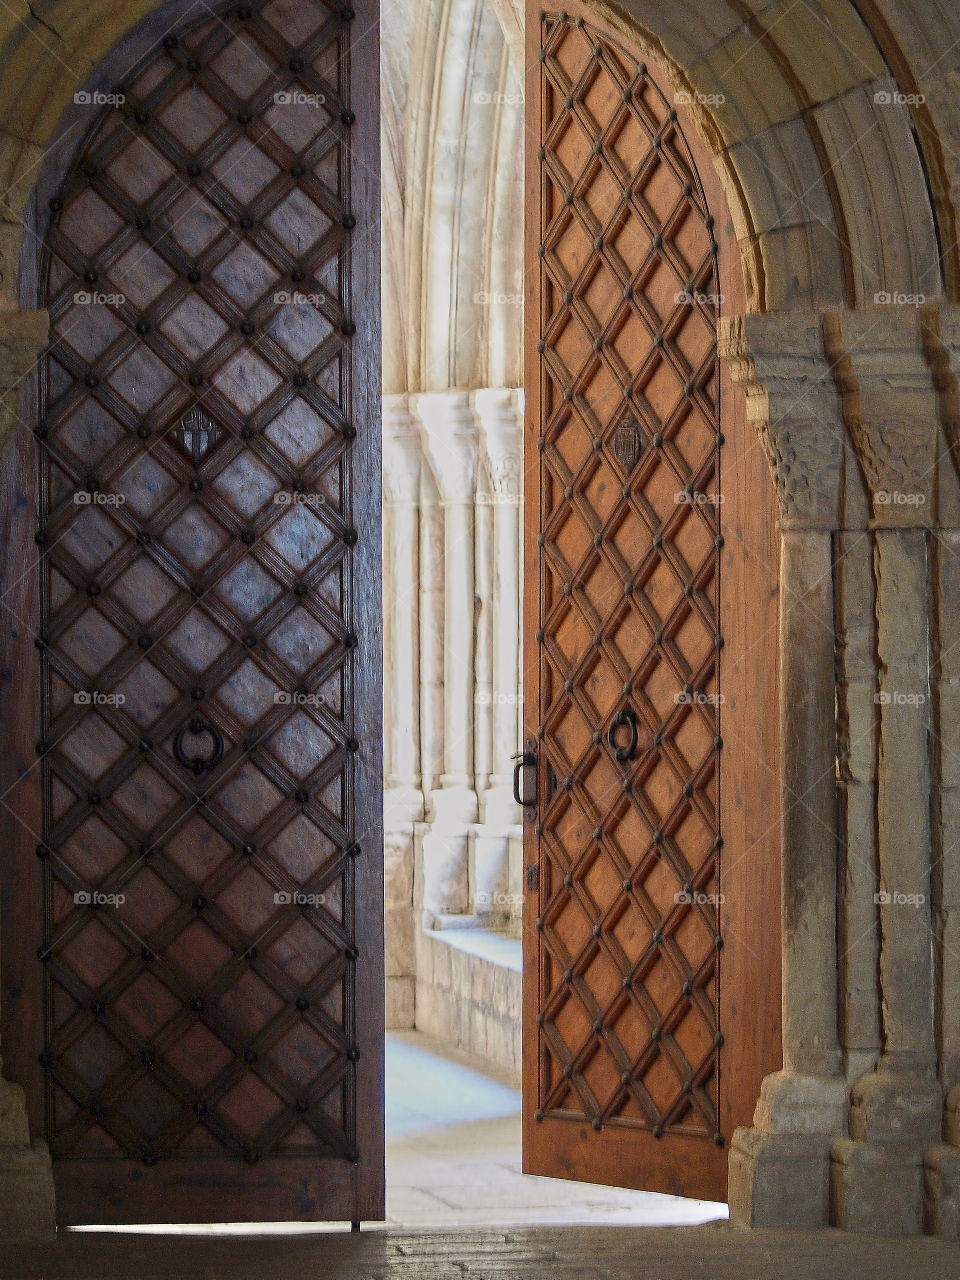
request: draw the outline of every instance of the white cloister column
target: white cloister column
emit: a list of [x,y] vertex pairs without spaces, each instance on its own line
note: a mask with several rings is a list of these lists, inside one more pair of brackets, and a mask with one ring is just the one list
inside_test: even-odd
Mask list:
[[493,536],[493,492],[485,462],[481,459],[478,469],[475,505],[475,638],[474,747],[474,775],[480,815],[483,811],[483,796],[490,784],[490,773],[495,766],[492,737],[494,686],[494,636],[496,621],[494,593]]
[[420,584],[419,509],[421,454],[420,434],[404,393],[383,397],[384,580],[385,584],[385,664],[387,773],[385,779],[385,826],[391,830],[423,818],[424,800],[421,788],[419,680],[420,672],[419,603]]
[[444,618],[443,671],[444,675],[443,768],[439,788],[432,793],[433,826],[423,841],[423,907],[436,915],[467,913],[469,902],[468,867],[469,828],[477,820],[477,799],[474,783],[474,644],[475,584],[474,509],[479,441],[475,416],[466,391],[421,393],[416,401],[443,510],[444,528]]
[[[520,623],[519,520],[522,428],[519,410],[519,392],[510,389],[488,388],[474,392],[474,403],[483,436],[488,490],[483,494],[485,523],[478,527],[478,557],[490,568],[492,580],[484,611],[492,623],[484,635],[490,642],[490,679],[477,694],[490,730],[488,774],[482,780],[478,772],[480,822],[472,843],[471,879],[477,914],[506,918],[510,913],[509,828],[521,820],[512,792],[512,757],[518,748],[519,689],[517,680]],[[488,540],[486,546],[481,545],[481,527]]]
[[419,664],[421,775],[426,819],[433,820],[432,794],[439,787],[443,766],[443,708],[444,686],[443,657],[444,631],[444,519],[438,491],[428,460],[423,457],[420,474],[420,567],[419,598],[420,660]]
[[518,683],[520,608],[520,498],[522,459],[522,417],[517,389],[485,389],[475,392],[475,404],[483,435],[490,483],[493,520],[492,543],[493,574],[492,765],[489,786],[482,798],[483,821],[490,826],[509,826],[522,820],[512,793],[512,758],[519,748],[519,690]]

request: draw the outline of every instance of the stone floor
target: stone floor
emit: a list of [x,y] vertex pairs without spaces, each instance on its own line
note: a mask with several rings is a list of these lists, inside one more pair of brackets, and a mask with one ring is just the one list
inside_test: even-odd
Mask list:
[[706,1222],[727,1216],[727,1205],[521,1175],[520,1094],[504,1078],[416,1032],[389,1032],[386,1049],[387,1223],[408,1228],[480,1227],[485,1226],[601,1224],[673,1226]]
[[960,1250],[941,1241],[876,1239],[828,1233],[747,1232],[724,1224],[683,1228],[541,1227],[502,1231],[405,1232],[315,1233],[281,1237],[164,1237],[129,1234],[67,1233],[57,1245],[30,1250],[10,1246],[0,1251],[0,1276],[5,1280],[960,1280]]
[[960,1280],[960,1249],[939,1241],[874,1239],[835,1233],[746,1232],[719,1220],[691,1226],[726,1213],[726,1206],[520,1175],[518,1094],[512,1086],[413,1033],[393,1033],[387,1046],[387,1118],[388,1224],[365,1226],[359,1235],[333,1227],[296,1224],[114,1231],[84,1230],[61,1232],[56,1244],[32,1248],[0,1244],[0,1280],[465,1280],[698,1280]]

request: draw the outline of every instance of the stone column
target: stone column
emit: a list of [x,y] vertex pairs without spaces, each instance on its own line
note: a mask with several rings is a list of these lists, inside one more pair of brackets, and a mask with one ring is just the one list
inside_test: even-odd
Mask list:
[[424,427],[432,468],[439,489],[444,521],[444,623],[443,667],[444,679],[444,753],[440,787],[432,794],[433,826],[423,842],[423,906],[435,915],[462,914],[468,910],[468,854],[469,828],[477,819],[473,745],[475,592],[474,585],[474,508],[478,453],[477,423],[466,391],[425,393],[417,397],[417,412]]
[[420,478],[420,576],[419,593],[420,615],[420,668],[419,672],[420,710],[421,777],[426,817],[432,820],[432,795],[439,786],[443,770],[444,640],[444,520],[438,491],[428,460],[423,457]]
[[383,398],[384,576],[385,628],[390,641],[386,649],[385,691],[388,703],[384,714],[389,733],[387,748],[388,771],[385,780],[385,820],[388,828],[423,819],[420,760],[419,651],[419,598],[420,561],[419,546],[420,434],[405,395],[390,395]]
[[848,1230],[909,1235],[923,1230],[923,1156],[940,1135],[943,1095],[938,1079],[934,1027],[933,943],[931,896],[930,638],[929,527],[934,520],[940,433],[937,394],[926,358],[922,312],[912,308],[877,314],[844,313],[830,318],[828,332],[849,431],[871,496],[879,670],[877,802],[878,900],[881,937],[880,967],[884,1044],[876,1069],[861,1076],[853,1090],[849,1137],[834,1142],[832,1152],[833,1221]]
[[422,819],[424,807],[420,773],[419,624],[419,546],[420,434],[405,394],[383,396],[384,587],[384,723],[385,743],[384,847],[385,1013],[387,1028],[411,1027],[415,1019],[414,874],[414,823]]
[[483,798],[490,784],[490,775],[493,767],[494,661],[494,636],[497,623],[494,598],[493,563],[494,515],[493,508],[494,498],[485,461],[482,457],[478,470],[475,500],[475,636],[474,685],[474,781],[481,821],[483,817]]
[[838,1037],[837,946],[837,865],[833,531],[840,527],[844,438],[838,398],[823,351],[822,329],[816,316],[772,315],[742,317],[724,324],[719,350],[746,395],[747,411],[773,470],[781,511],[780,620],[780,675],[783,1009],[783,1069],[764,1080],[751,1129],[737,1129],[731,1147],[728,1192],[733,1219],[754,1226],[822,1226],[829,1220],[829,1139],[842,1131],[848,1102]]
[[482,827],[477,831],[473,848],[473,879],[478,891],[478,905],[505,919],[510,913],[509,828],[522,820],[512,792],[512,759],[519,746],[519,698],[518,675],[520,621],[520,590],[519,562],[522,419],[517,390],[488,388],[475,392],[474,401],[483,437],[492,521],[492,589],[491,770],[487,788],[480,797]]
[[935,980],[937,990],[935,1006],[936,1036],[940,1049],[940,1081],[947,1092],[942,1142],[934,1143],[925,1154],[925,1230],[949,1240],[960,1241],[960,1020],[956,1014],[960,995],[960,773],[960,647],[956,643],[960,628],[960,333],[960,308],[944,304],[927,319],[928,358],[934,369],[941,396],[941,414],[951,461],[941,469],[939,519],[932,546],[934,607],[934,678],[932,716],[933,758],[933,801],[934,930],[939,958]]
[[[864,527],[838,533],[835,540],[836,623],[838,643],[837,677],[839,818],[841,855],[838,910],[839,983],[842,994],[840,1031],[848,1083],[875,1066],[881,1050],[878,905],[875,899],[878,878],[876,818],[877,804],[877,731],[878,659],[875,640],[875,588],[871,541]],[[852,479],[860,486],[859,472],[854,464]],[[867,520],[864,500],[863,525]]]

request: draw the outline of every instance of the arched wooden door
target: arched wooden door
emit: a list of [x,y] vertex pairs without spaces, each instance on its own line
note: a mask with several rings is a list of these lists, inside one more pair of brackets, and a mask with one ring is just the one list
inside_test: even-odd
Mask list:
[[728,1143],[736,1125],[749,1124],[763,1075],[780,1067],[778,791],[776,773],[776,555],[774,500],[765,462],[716,360],[717,317],[743,307],[733,237],[712,168],[682,124],[683,108],[662,75],[576,3],[562,13],[528,8],[525,713],[524,782],[537,804],[527,807],[524,1011],[524,1169],[528,1172],[725,1200]]
[[28,567],[15,586],[17,624],[4,626],[5,667],[18,672],[5,756],[3,845],[3,1041],[6,1072],[26,1087],[32,1129],[50,1143],[61,1223],[379,1218],[383,1216],[380,686],[378,61],[375,8],[312,0],[260,0],[248,5],[170,5],[123,43],[64,123],[63,150],[87,133],[72,162],[39,188],[35,303],[49,308],[52,332],[36,402],[36,441],[9,484],[8,563]]

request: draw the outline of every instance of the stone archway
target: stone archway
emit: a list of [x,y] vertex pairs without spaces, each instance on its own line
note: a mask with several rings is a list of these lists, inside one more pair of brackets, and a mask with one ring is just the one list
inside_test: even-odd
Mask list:
[[[827,1222],[859,1230],[960,1232],[960,1032],[950,1016],[960,982],[960,882],[956,842],[960,744],[956,728],[959,669],[952,649],[960,528],[956,425],[960,368],[957,230],[958,124],[949,51],[960,37],[960,16],[948,7],[864,0],[796,6],[735,5],[721,0],[673,7],[635,0],[604,10],[672,71],[698,117],[735,215],[750,293],[747,315],[729,325],[725,347],[775,471],[783,512],[782,585],[785,898],[785,1071],[767,1082],[754,1122],[734,1152],[735,1212],[752,1223]],[[0,386],[3,390],[1,433],[13,450],[20,431],[18,390],[46,342],[46,317],[21,307],[17,273],[33,174],[73,93],[109,48],[156,4],[57,0],[25,14],[9,9],[0,18],[3,203],[0,207]],[[1,1168],[11,1234],[48,1226],[41,1152],[31,1154],[15,1088],[5,1108],[10,1155]],[[422,385],[405,374],[391,391],[419,391]]]

